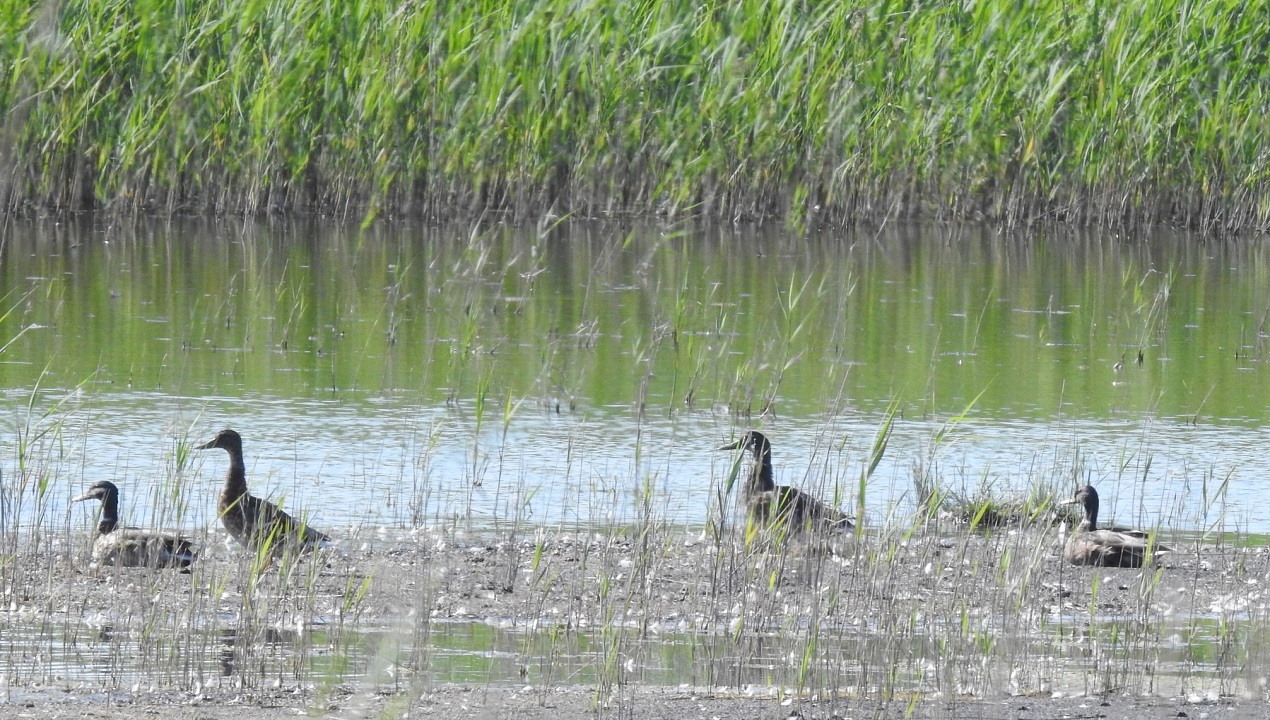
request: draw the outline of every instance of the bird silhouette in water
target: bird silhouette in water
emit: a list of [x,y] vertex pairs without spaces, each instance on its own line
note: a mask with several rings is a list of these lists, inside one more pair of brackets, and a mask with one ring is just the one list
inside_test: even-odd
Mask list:
[[1152,560],[1157,560],[1161,554],[1172,551],[1168,547],[1153,543],[1148,533],[1140,530],[1116,527],[1098,528],[1099,495],[1093,486],[1087,485],[1078,489],[1073,497],[1060,503],[1064,505],[1075,504],[1082,506],[1085,517],[1068,537],[1064,550],[1064,557],[1070,564],[1137,568],[1142,566],[1149,553]]
[[92,558],[94,565],[112,565],[126,567],[171,568],[186,569],[196,558],[197,554],[191,542],[178,534],[162,531],[119,526],[119,491],[116,485],[108,481],[95,482],[84,494],[72,499],[71,503],[98,499],[101,504],[101,512],[93,545]]
[[305,551],[328,546],[330,541],[326,535],[295,519],[272,503],[249,494],[246,479],[241,435],[231,429],[224,429],[215,438],[195,449],[223,449],[229,453],[230,463],[217,507],[223,525],[233,538],[245,547],[257,553],[265,551],[275,556],[291,551]]
[[779,486],[774,483],[770,441],[759,431],[749,430],[734,442],[717,448],[721,450],[745,449],[751,453],[751,462],[741,494],[751,517],[765,526],[784,523],[793,531],[811,530],[838,531],[853,528],[851,520],[837,509],[798,489],[788,486]]

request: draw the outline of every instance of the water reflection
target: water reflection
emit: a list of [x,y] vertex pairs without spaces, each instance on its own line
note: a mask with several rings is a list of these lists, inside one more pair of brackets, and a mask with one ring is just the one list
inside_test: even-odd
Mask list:
[[143,641],[137,631],[105,630],[107,637],[76,638],[75,631],[48,624],[0,621],[8,683],[102,687],[200,688],[218,682],[227,687],[354,683],[367,687],[454,685],[611,686],[638,684],[649,687],[764,688],[807,688],[834,693],[933,692],[955,687],[959,692],[990,697],[1004,693],[1097,692],[1109,681],[1123,688],[1150,684],[1160,694],[1217,691],[1241,694],[1260,692],[1254,656],[1233,660],[1222,637],[1221,620],[1201,618],[1179,624],[1134,628],[1115,622],[1070,634],[1060,626],[1039,634],[986,636],[975,642],[917,634],[831,633],[809,646],[805,638],[744,633],[739,639],[728,633],[643,633],[616,627],[589,632],[497,627],[481,623],[433,622],[422,635],[388,629],[351,633],[337,642],[321,627],[308,635],[285,631],[268,631],[251,640],[234,628],[206,628],[157,642]]
[[240,684],[254,685],[269,676],[268,667],[272,665],[293,666],[296,660],[305,656],[310,646],[317,638],[307,637],[301,632],[270,627],[263,627],[244,633],[241,628],[231,627],[213,631],[217,637],[219,676],[226,679],[236,679]]
[[868,484],[866,514],[883,523],[910,504],[914,465],[933,470],[948,488],[1012,488],[1092,480],[1120,521],[1189,529],[1228,526],[1270,532],[1270,514],[1259,501],[1268,476],[1261,427],[1270,403],[1263,319],[1270,311],[1270,258],[1264,244],[1205,241],[1165,234],[1137,240],[1058,231],[1015,237],[967,226],[894,226],[879,234],[839,232],[800,237],[776,231],[565,224],[557,228],[383,226],[366,231],[331,225],[230,225],[187,222],[122,227],[89,221],[9,226],[0,245],[0,386],[5,424],[49,446],[6,445],[6,457],[31,450],[55,485],[46,496],[9,498],[0,524],[16,516],[29,525],[98,478],[126,484],[133,524],[208,527],[222,461],[187,457],[175,440],[202,441],[227,424],[243,432],[253,489],[311,513],[318,526],[453,524],[606,524],[638,521],[642,512],[693,525],[720,511],[715,492],[730,460],[708,451],[742,427],[759,424],[773,437],[780,480],[840,498],[852,497],[886,408],[895,401],[900,417],[888,453]]

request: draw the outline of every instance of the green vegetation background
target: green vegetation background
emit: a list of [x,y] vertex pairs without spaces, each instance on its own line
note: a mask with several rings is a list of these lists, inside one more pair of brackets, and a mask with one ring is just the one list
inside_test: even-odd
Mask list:
[[402,2],[95,0],[0,2],[0,199],[8,210],[103,208],[173,212],[317,211],[371,217],[385,213],[451,215],[496,210],[522,215],[664,213],[726,219],[766,217],[852,219],[915,215],[996,219],[1010,223],[1049,219],[1117,225],[1162,221],[1210,229],[1258,229],[1267,226],[1267,104],[1270,9],[1259,1],[917,2],[477,0]]

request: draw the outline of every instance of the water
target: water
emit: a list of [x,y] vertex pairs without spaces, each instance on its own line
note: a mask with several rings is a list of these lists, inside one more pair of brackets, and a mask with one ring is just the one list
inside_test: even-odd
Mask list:
[[918,634],[897,641],[876,634],[832,633],[818,641],[812,658],[805,666],[806,639],[757,634],[735,642],[728,633],[576,631],[525,624],[502,626],[476,622],[431,622],[426,637],[415,637],[404,628],[334,629],[320,626],[298,629],[264,628],[248,637],[231,627],[203,626],[164,639],[136,630],[66,618],[37,621],[0,617],[0,653],[5,671],[0,693],[25,684],[68,690],[107,688],[142,690],[153,687],[217,688],[314,686],[325,689],[343,683],[382,690],[442,685],[555,687],[611,683],[719,689],[762,694],[793,687],[830,688],[850,694],[879,691],[871,684],[890,678],[892,692],[928,692],[950,685],[975,696],[1027,692],[1090,692],[1107,676],[1142,682],[1145,676],[1160,694],[1258,692],[1258,673],[1225,654],[1218,621],[1160,626],[1164,636],[1097,640],[1056,627],[1045,632],[995,638],[960,657],[939,639]]
[[[1264,448],[1267,398],[1265,319],[1270,317],[1270,258],[1260,244],[1204,242],[1173,235],[1125,239],[1061,232],[1010,238],[976,228],[907,226],[798,239],[775,229],[726,230],[569,224],[554,228],[384,226],[367,231],[327,224],[97,224],[10,224],[0,246],[0,532],[35,532],[76,543],[88,537],[93,512],[67,503],[97,479],[120,484],[126,523],[198,529],[216,526],[215,499],[227,462],[224,452],[191,450],[226,425],[243,433],[252,489],[302,511],[337,538],[370,526],[605,527],[651,518],[696,527],[729,510],[718,494],[737,457],[714,449],[747,427],[761,427],[774,441],[778,477],[851,509],[878,432],[893,409],[894,432],[865,492],[867,528],[909,525],[916,472],[928,472],[946,489],[1005,493],[1094,482],[1104,496],[1104,516],[1203,538],[1208,530],[1270,531]],[[1226,650],[1239,614],[1172,616],[1123,641],[1123,629],[1046,610],[1040,629],[960,628],[939,637],[864,627],[825,627],[805,668],[806,639],[712,627],[693,633],[670,625],[647,634],[618,623],[567,633],[520,619],[471,623],[372,617],[342,627],[288,599],[257,626],[216,616],[154,634],[126,619],[56,610],[38,618],[0,614],[7,682],[72,688],[191,687],[358,682],[396,689],[404,682],[533,685],[630,683],[766,689],[800,685],[866,693],[888,676],[897,690],[987,693],[1080,689],[1147,659],[1159,692],[1260,691]]]
[[[365,230],[328,224],[161,223],[118,226],[89,221],[10,225],[0,251],[0,380],[6,527],[60,524],[69,499],[98,478],[121,485],[126,522],[191,528],[215,524],[214,499],[227,460],[222,451],[183,453],[227,425],[244,434],[252,490],[304,510],[322,529],[436,523],[580,525],[631,522],[647,513],[692,526],[719,512],[717,489],[732,467],[733,455],[712,450],[747,427],[761,427],[773,440],[779,481],[810,488],[848,508],[889,406],[897,409],[895,432],[866,492],[866,514],[877,524],[911,513],[914,465],[930,468],[946,488],[1009,490],[1092,481],[1103,495],[1105,517],[1190,531],[1221,527],[1270,533],[1263,427],[1270,402],[1265,321],[1270,315],[1270,257],[1260,243],[1204,241],[1172,234],[1130,239],[1054,231],[1013,238],[978,228],[910,226],[798,238],[779,231],[567,224],[555,229],[394,226]],[[87,529],[91,514],[80,510],[68,522]]]

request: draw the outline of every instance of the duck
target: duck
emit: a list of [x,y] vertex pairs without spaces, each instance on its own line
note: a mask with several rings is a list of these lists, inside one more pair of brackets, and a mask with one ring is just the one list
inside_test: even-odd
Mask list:
[[100,481],[93,484],[84,494],[72,499],[72,503],[91,500],[100,500],[102,508],[92,552],[92,561],[95,566],[110,565],[125,567],[137,567],[186,569],[196,560],[197,554],[191,541],[176,534],[162,531],[123,527],[118,524],[119,489],[110,481]]
[[734,442],[718,447],[718,451],[744,449],[751,453],[752,462],[741,493],[751,517],[763,524],[787,522],[794,531],[809,529],[839,531],[854,528],[852,521],[837,509],[798,489],[774,484],[770,442],[764,434],[756,430],[749,430]]
[[330,537],[301,521],[298,521],[271,502],[248,494],[241,435],[232,429],[223,429],[210,441],[194,449],[221,449],[228,452],[230,460],[224,486],[218,499],[217,510],[224,527],[237,542],[253,552],[266,552],[274,556],[290,551],[304,552],[329,546]]
[[1141,568],[1148,556],[1148,550],[1153,561],[1158,559],[1161,553],[1171,552],[1171,548],[1152,542],[1148,533],[1140,530],[1111,526],[1101,529],[1096,526],[1099,507],[1099,495],[1091,484],[1077,490],[1073,497],[1059,504],[1065,505],[1075,504],[1083,506],[1085,517],[1068,537],[1063,552],[1064,559],[1071,564],[1110,567]]

